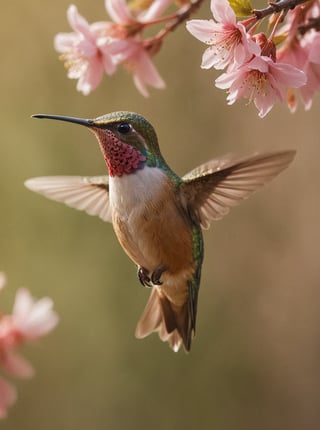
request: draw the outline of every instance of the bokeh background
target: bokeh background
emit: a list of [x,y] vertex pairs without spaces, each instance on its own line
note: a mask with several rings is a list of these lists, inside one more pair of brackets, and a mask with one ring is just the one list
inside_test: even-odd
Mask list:
[[[295,115],[290,114],[285,106],[278,106],[263,120],[258,118],[256,109],[241,102],[231,108],[226,105],[224,92],[214,88],[215,73],[201,70],[199,66],[204,46],[189,35],[182,26],[168,39],[155,61],[168,87],[163,91],[151,90],[151,97],[145,100],[135,89],[130,76],[124,71],[104,81],[97,91],[85,97],[75,91],[75,82],[68,79],[51,41],[58,31],[70,31],[65,14],[70,0],[2,2],[0,34],[1,54],[1,104],[0,185],[1,207],[0,240],[0,269],[6,271],[9,281],[6,290],[1,293],[1,311],[10,311],[17,287],[26,285],[36,297],[51,296],[61,319],[59,326],[46,338],[23,351],[36,368],[36,377],[29,381],[17,381],[19,400],[0,427],[7,430],[52,429],[143,429],[295,430],[320,428],[319,374],[320,352],[320,269],[319,118],[320,96],[309,113],[301,107]],[[177,173],[182,174],[206,160],[228,152],[243,154],[274,149],[296,148],[298,152],[294,164],[275,181],[205,232],[205,257],[199,302],[197,334],[190,354],[174,353],[154,335],[144,340],[134,339],[134,328],[149,294],[137,281],[135,268],[120,248],[111,227],[98,219],[48,200],[25,189],[23,181],[32,176],[68,174],[97,175],[106,171],[97,143],[88,131],[70,124],[29,119],[32,113],[51,113],[93,117],[115,110],[131,110],[144,114],[156,127],[164,156]],[[107,19],[102,1],[77,0],[78,9],[90,22]],[[196,16],[209,18],[209,1],[205,3]]]

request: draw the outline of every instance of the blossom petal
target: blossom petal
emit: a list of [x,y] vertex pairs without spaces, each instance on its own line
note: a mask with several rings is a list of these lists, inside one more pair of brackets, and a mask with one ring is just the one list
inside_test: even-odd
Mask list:
[[135,65],[134,82],[138,90],[146,97],[149,95],[145,84],[147,84],[153,87],[158,89],[162,89],[165,87],[165,83],[148,55],[144,50],[140,52],[139,58]]
[[127,4],[125,0],[105,0],[105,6],[108,13],[108,14],[113,21],[119,24],[126,24],[131,23],[134,21],[132,16],[127,6]]
[[141,22],[146,22],[151,21],[159,17],[162,13],[172,2],[172,0],[154,0],[150,6],[146,11],[144,11],[138,15],[138,21]]
[[228,1],[226,0],[211,0],[211,9],[213,16],[217,22],[221,22],[225,23],[236,24],[236,16]]
[[254,103],[257,108],[259,111],[259,116],[260,118],[264,118],[270,111],[273,107],[275,103],[276,99],[275,93],[273,92],[271,88],[269,88],[269,90],[265,92],[265,94],[258,96],[254,99]]
[[58,315],[52,310],[53,304],[51,298],[43,298],[37,301],[32,298],[28,290],[24,289],[19,289],[16,294],[16,298],[13,310],[13,318],[16,330],[26,339],[35,339],[44,335],[53,329],[58,322]]
[[287,87],[298,88],[306,84],[307,80],[305,73],[297,68],[291,65],[292,64],[274,63],[277,65],[272,65],[272,73],[274,77],[279,83],[283,84]]
[[81,33],[87,37],[91,38],[90,27],[87,21],[83,16],[79,14],[77,7],[74,5],[70,5],[67,11],[67,17],[70,25],[73,30],[77,32]]
[[17,393],[15,387],[10,383],[4,379],[0,377],[0,418],[2,418],[6,417],[8,408],[14,404],[17,398]]
[[23,357],[17,354],[10,350],[6,350],[3,355],[3,359],[1,360],[1,364],[6,371],[12,375],[16,377],[25,379],[26,378],[31,378],[34,374],[34,370],[31,364]]
[[5,285],[7,280],[6,277],[5,273],[4,272],[0,272],[0,290],[4,288]]
[[186,26],[187,30],[195,37],[202,42],[209,45],[213,43],[213,37],[216,32],[221,33],[221,28],[220,24],[217,24],[212,21],[206,20],[195,19],[193,20],[187,21]]
[[94,90],[95,90],[102,80],[104,68],[102,63],[97,58],[93,58],[88,65],[85,71],[80,74],[77,86],[77,90],[81,92],[85,95],[87,95]]
[[74,49],[74,45],[79,41],[79,35],[75,33],[58,33],[54,38],[54,47],[58,52],[63,53],[70,51]]

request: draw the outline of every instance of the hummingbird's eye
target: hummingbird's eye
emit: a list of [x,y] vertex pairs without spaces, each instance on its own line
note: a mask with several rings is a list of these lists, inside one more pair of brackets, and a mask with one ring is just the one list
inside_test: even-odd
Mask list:
[[121,122],[123,123],[119,123],[117,127],[118,132],[122,134],[126,134],[130,132],[131,130],[131,126],[130,124],[126,122]]

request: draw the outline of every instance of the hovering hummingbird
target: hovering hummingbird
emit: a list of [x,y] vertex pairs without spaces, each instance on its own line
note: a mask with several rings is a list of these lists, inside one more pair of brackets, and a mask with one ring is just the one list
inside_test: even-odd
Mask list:
[[150,297],[136,328],[136,338],[142,338],[157,330],[162,341],[167,341],[174,351],[178,351],[182,343],[185,350],[189,352],[196,325],[197,301],[203,258],[203,243],[202,228],[207,229],[211,221],[220,219],[229,212],[230,208],[237,205],[286,168],[294,158],[295,151],[279,151],[236,159],[229,156],[211,160],[193,170],[181,178],[173,172],[164,159],[159,149],[157,136],[151,124],[141,115],[124,111],[107,114],[94,119],[84,119],[65,116],[39,114],[32,117],[66,121],[85,126],[94,133],[98,141],[108,169],[108,175],[89,177],[72,176],[42,177],[27,180],[25,184],[28,188],[47,197],[111,222],[120,243],[124,250],[137,267],[137,276],[143,286],[151,287]]

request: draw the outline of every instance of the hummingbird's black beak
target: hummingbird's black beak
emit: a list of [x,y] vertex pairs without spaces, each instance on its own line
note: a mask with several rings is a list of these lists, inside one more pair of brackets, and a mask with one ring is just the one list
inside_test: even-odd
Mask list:
[[56,115],[40,114],[35,114],[31,116],[34,118],[59,120],[69,122],[86,126],[87,127],[91,127],[94,125],[94,121],[90,119],[85,119],[73,117]]

